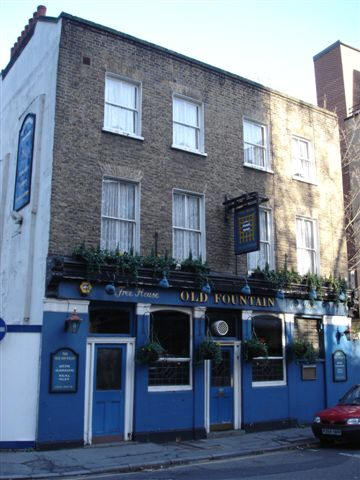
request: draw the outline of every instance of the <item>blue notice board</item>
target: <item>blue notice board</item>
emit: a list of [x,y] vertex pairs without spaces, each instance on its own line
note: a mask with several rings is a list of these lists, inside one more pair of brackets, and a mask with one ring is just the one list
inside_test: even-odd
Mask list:
[[51,354],[50,384],[50,393],[73,393],[77,391],[78,377],[78,354],[68,348],[62,348]]
[[246,253],[259,250],[260,246],[259,217],[259,209],[258,205],[255,205],[234,211],[234,241],[235,255]]
[[347,381],[347,366],[346,355],[343,351],[339,350],[338,350],[333,353],[333,378],[334,382],[338,382]]
[[33,152],[34,143],[35,123],[36,118],[34,114],[28,114],[25,118],[19,133],[17,163],[15,183],[14,201],[13,210],[18,211],[30,202]]

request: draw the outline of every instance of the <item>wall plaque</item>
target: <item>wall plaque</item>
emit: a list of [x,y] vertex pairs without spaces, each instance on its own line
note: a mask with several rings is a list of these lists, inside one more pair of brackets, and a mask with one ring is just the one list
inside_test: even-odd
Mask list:
[[68,348],[62,348],[51,354],[50,383],[50,393],[73,393],[77,391],[78,377],[78,354]]
[[35,120],[36,118],[34,114],[28,114],[25,118],[19,133],[18,147],[15,186],[13,210],[18,211],[30,202],[31,184],[33,153],[35,126]]
[[333,378],[334,382],[338,382],[347,381],[347,362],[346,355],[343,351],[339,350],[338,350],[333,353]]

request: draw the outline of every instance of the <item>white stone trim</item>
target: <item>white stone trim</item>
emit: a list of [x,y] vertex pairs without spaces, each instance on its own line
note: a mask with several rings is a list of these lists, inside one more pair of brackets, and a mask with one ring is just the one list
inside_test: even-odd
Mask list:
[[206,311],[206,307],[194,307],[193,310],[193,318],[195,319],[199,319],[204,318]]
[[348,326],[350,322],[351,324],[351,319],[350,317],[342,316],[333,316],[325,315],[323,318],[323,325],[343,326]]
[[119,345],[123,344],[127,345],[126,352],[125,393],[124,420],[124,441],[131,440],[133,431],[133,415],[134,393],[135,359],[135,338],[129,337],[108,337],[104,338],[94,337],[89,337],[87,341],[86,373],[85,392],[85,411],[84,434],[84,443],[91,445],[92,441],[92,414],[93,394],[95,347],[96,344],[114,344]]
[[149,315],[150,313],[151,304],[145,303],[137,303],[136,306],[136,315]]
[[90,302],[87,300],[68,300],[48,299],[43,300],[44,309],[43,307],[44,312],[68,313],[72,313],[75,308],[77,312],[84,314],[88,313],[88,307]]
[[285,313],[284,315],[285,323],[294,323],[295,314]]

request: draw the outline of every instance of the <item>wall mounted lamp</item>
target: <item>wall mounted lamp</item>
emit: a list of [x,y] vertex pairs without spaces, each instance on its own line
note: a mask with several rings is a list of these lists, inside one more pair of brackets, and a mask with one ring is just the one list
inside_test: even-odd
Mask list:
[[337,342],[339,345],[341,337],[344,336],[346,337],[347,341],[351,341],[352,334],[351,333],[351,329],[350,325],[342,332],[338,329],[340,328],[337,328],[336,337]]
[[73,312],[70,316],[70,317],[65,320],[65,331],[68,332],[76,334],[78,332],[80,325],[82,321],[77,312],[75,308]]

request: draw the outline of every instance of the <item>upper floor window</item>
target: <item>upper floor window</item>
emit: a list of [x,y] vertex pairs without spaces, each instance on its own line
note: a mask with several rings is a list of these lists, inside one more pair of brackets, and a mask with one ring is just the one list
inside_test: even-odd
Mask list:
[[204,208],[204,200],[203,196],[179,192],[174,192],[173,197],[173,254],[174,258],[181,261],[189,257],[191,251],[193,258],[205,257]]
[[301,138],[293,137],[292,140],[292,151],[294,170],[294,175],[296,179],[312,182],[315,178],[315,166],[310,142]]
[[101,248],[109,250],[118,250],[122,252],[128,252],[133,249],[135,251],[139,251],[139,198],[138,185],[135,183],[110,179],[103,179],[102,202],[101,242]]
[[316,221],[314,220],[301,217],[297,217],[296,222],[297,258],[298,272],[303,275],[309,273],[318,273],[318,258],[317,235]]
[[267,263],[271,269],[274,267],[273,256],[273,245],[272,222],[272,218],[271,211],[267,209],[259,208],[260,224],[260,250],[254,252],[248,253],[248,270],[251,272],[257,268],[264,269]]
[[127,135],[140,136],[141,131],[140,120],[140,84],[112,76],[107,74],[105,86],[105,101],[104,124],[104,129]]
[[268,144],[267,126],[245,119],[243,124],[244,136],[244,164],[253,167],[265,170],[270,170],[270,160]]
[[176,96],[173,96],[173,147],[191,151],[197,153],[204,153],[203,128],[203,110],[202,105],[191,100]]

